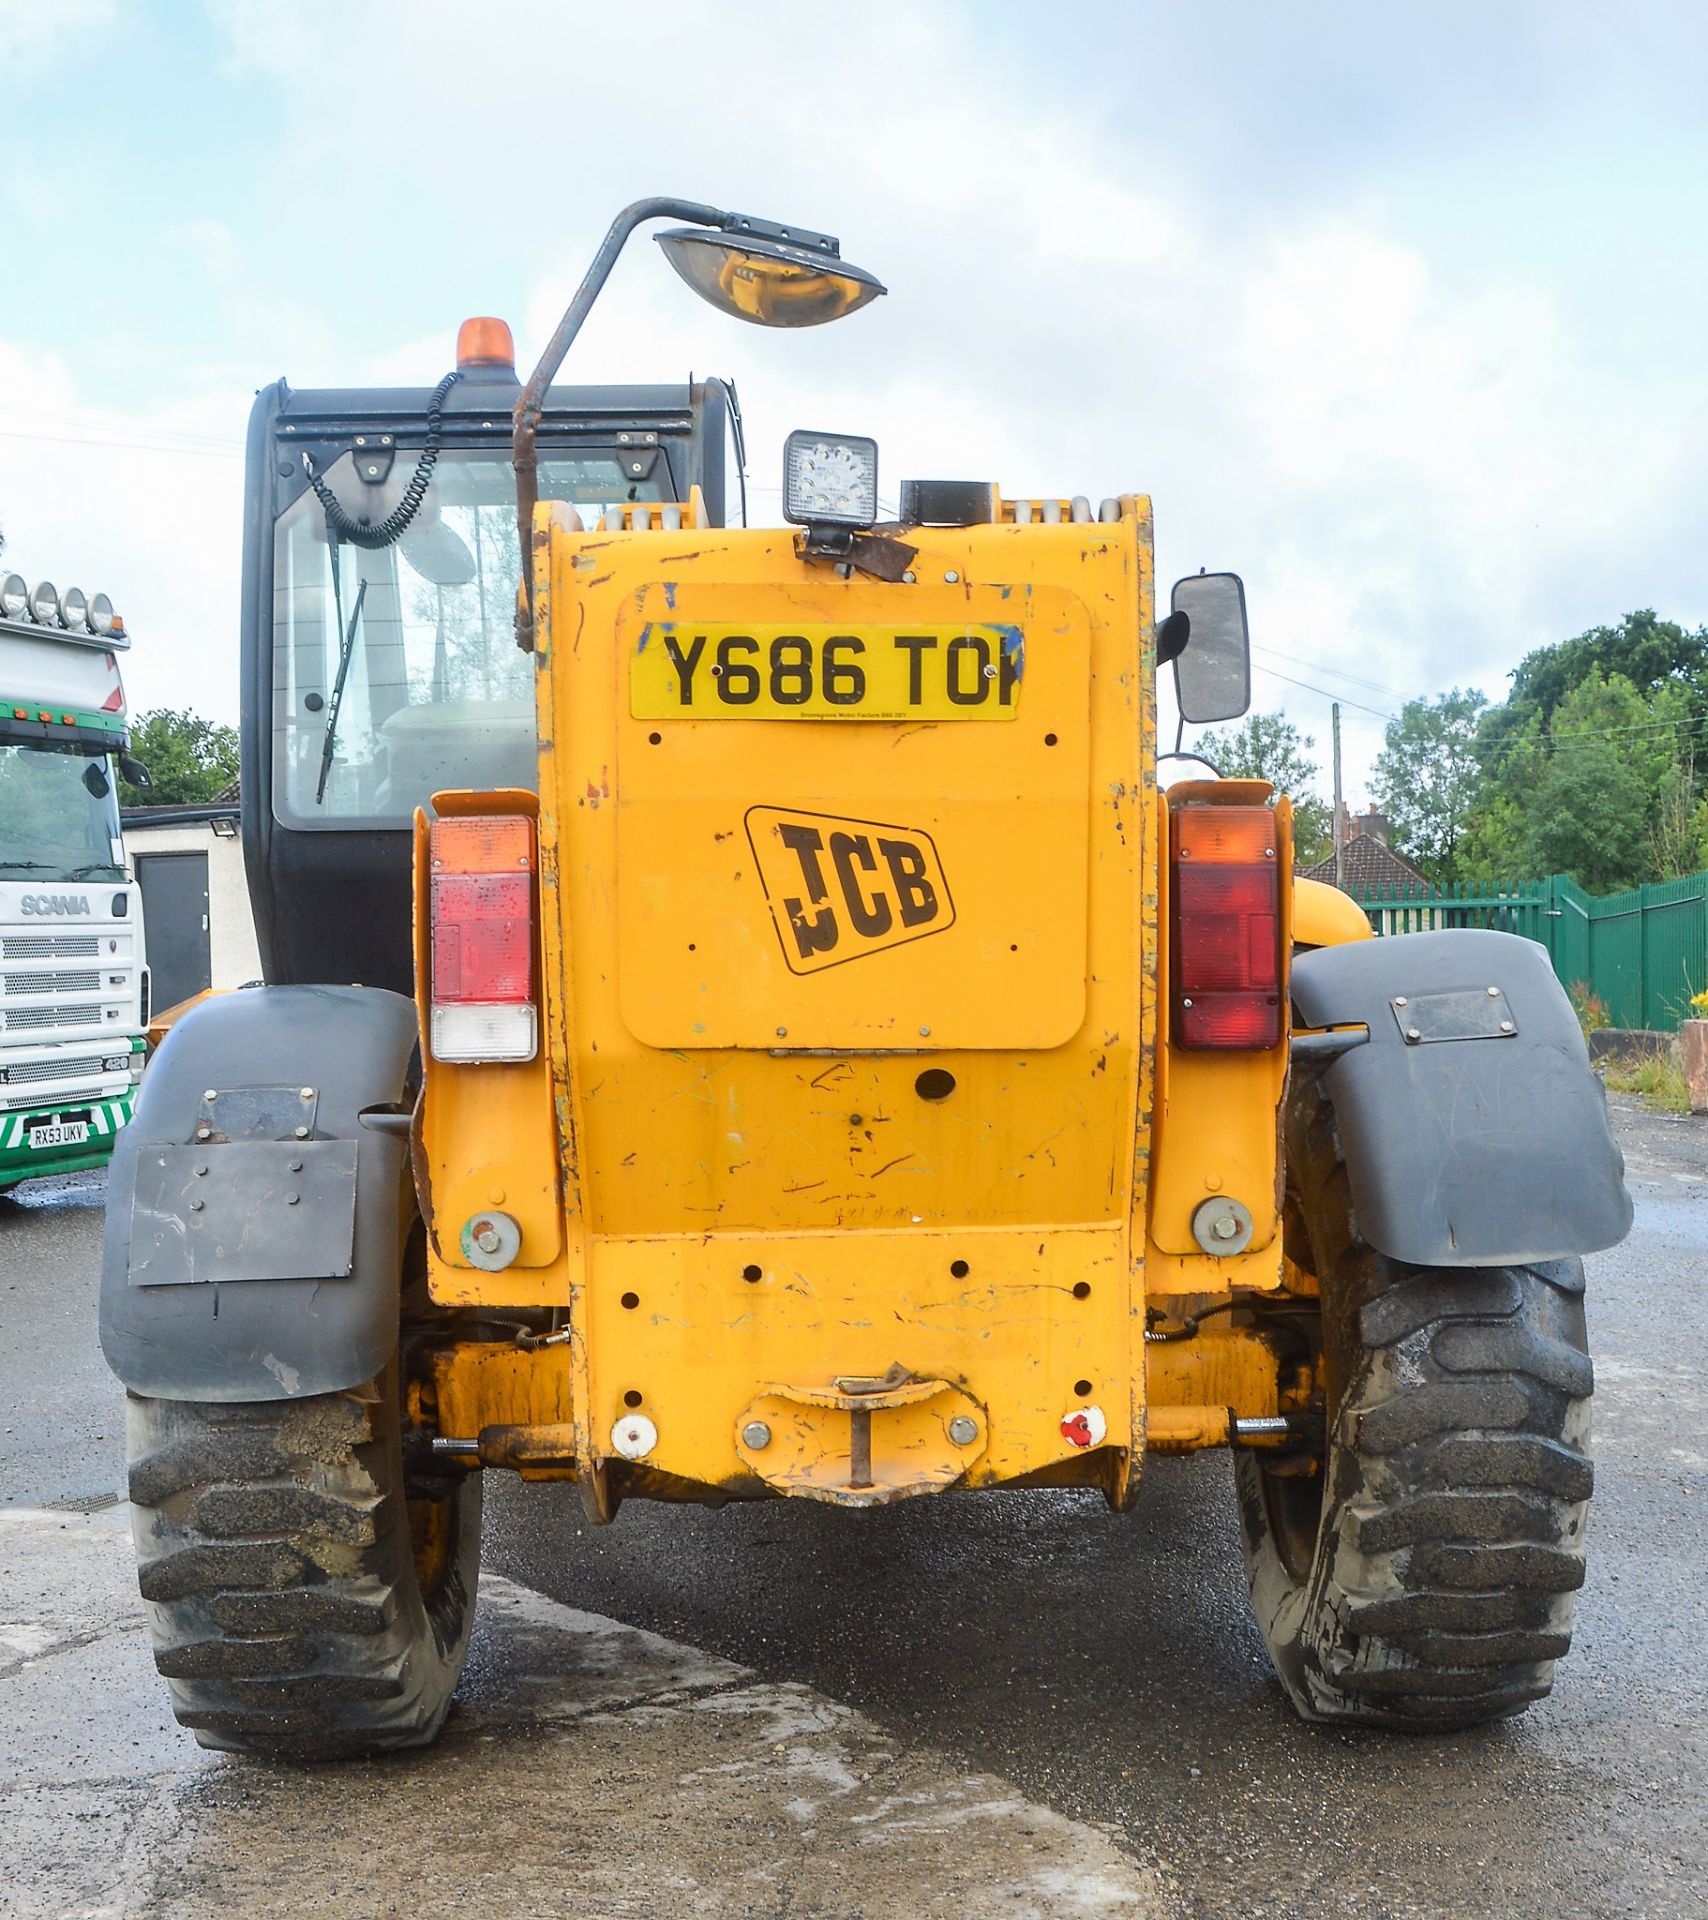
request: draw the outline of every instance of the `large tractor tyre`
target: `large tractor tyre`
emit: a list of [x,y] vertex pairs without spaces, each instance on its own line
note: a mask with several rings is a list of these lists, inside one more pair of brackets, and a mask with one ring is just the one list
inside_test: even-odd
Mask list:
[[141,1591],[147,1606],[157,1667],[168,1680],[174,1714],[203,1746],[255,1755],[322,1759],[425,1745],[440,1731],[466,1656],[477,1587],[481,1507],[479,1473],[405,1485],[396,1367],[368,1387],[292,1401],[250,1404],[189,1403],[130,1396],[127,1426],[129,1485]]
[[1298,1712],[1307,1720],[1442,1733],[1513,1715],[1551,1690],[1554,1663],[1569,1647],[1573,1593],[1584,1581],[1584,1515],[1593,1480],[1588,1450],[1592,1367],[1586,1351],[1582,1263],[1574,1258],[1503,1267],[1447,1269],[1407,1266],[1359,1240],[1332,1112],[1314,1076],[1296,1085],[1288,1103],[1286,1253],[1321,1285],[1326,1437],[1319,1464],[1254,1449],[1236,1454],[1236,1481],[1253,1606],[1277,1673]]

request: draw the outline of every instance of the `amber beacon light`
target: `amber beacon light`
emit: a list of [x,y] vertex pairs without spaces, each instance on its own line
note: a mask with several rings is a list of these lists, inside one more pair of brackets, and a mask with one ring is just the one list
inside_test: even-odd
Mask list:
[[511,329],[503,319],[487,316],[466,318],[459,328],[456,351],[456,363],[459,370],[475,367],[493,367],[514,369],[515,355]]

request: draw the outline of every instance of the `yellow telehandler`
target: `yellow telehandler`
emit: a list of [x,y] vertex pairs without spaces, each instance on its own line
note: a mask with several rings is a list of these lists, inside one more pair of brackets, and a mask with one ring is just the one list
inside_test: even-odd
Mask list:
[[728,386],[575,389],[550,383],[622,240],[660,214],[672,264],[725,312],[784,326],[839,318],[883,291],[825,236],[679,201],[628,208],[526,388],[500,322],[467,323],[454,372],[432,390],[262,391],[250,423],[244,602],[243,830],[268,984],[202,1001],[165,1037],[112,1165],[102,1304],[103,1346],[125,1387],[140,1586],[176,1715],[206,1746],[305,1757],[424,1744],[446,1717],[474,1616],[483,1472],[572,1481],[599,1523],[628,1498],[710,1502],[798,1496],[854,1508],[974,1488],[1086,1488],[1129,1507],[1147,1454],[1232,1447],[1252,1599],[1281,1684],[1305,1718],[1433,1731],[1511,1714],[1548,1691],[1582,1576],[1589,1392],[1580,1259],[1628,1229],[1622,1167],[1574,1016],[1539,947],[1496,930],[1377,938],[1347,897],[1293,877],[1290,805],[1261,782],[1205,777],[1159,786],[1154,675],[1171,664],[1185,721],[1229,719],[1249,703],[1245,593],[1232,573],[1188,576],[1157,618],[1148,500],[1005,496],[987,482],[902,481],[897,515],[881,516],[873,441],[806,429],[784,448],[785,527],[726,526],[724,440],[739,418]]

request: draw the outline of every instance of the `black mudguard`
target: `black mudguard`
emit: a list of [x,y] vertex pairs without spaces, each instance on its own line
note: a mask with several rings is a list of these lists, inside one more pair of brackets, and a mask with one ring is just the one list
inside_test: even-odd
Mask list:
[[406,1139],[360,1125],[363,1110],[399,1105],[411,1096],[419,1038],[414,1004],[379,988],[300,986],[246,990],[205,1000],[174,1026],[146,1070],[133,1122],[118,1137],[109,1172],[99,1334],[108,1363],[128,1389],[150,1397],[209,1402],[274,1401],[347,1390],[374,1378],[392,1357],[398,1338],[402,1238],[407,1229]]
[[1347,1164],[1358,1231],[1378,1251],[1413,1265],[1452,1267],[1516,1264],[1598,1251],[1622,1241],[1633,1219],[1622,1159],[1608,1123],[1604,1090],[1592,1069],[1578,1021],[1540,945],[1495,931],[1451,930],[1384,938],[1300,954],[1291,972],[1295,1024],[1311,1028],[1367,1026],[1368,1041],[1337,1056],[1322,1072]]

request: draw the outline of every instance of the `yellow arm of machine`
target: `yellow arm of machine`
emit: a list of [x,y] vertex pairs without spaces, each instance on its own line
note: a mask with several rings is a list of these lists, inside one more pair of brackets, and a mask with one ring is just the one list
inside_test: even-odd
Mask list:
[[1300,877],[1294,883],[1291,933],[1295,946],[1317,947],[1342,944],[1375,937],[1366,914],[1352,898],[1333,885]]

